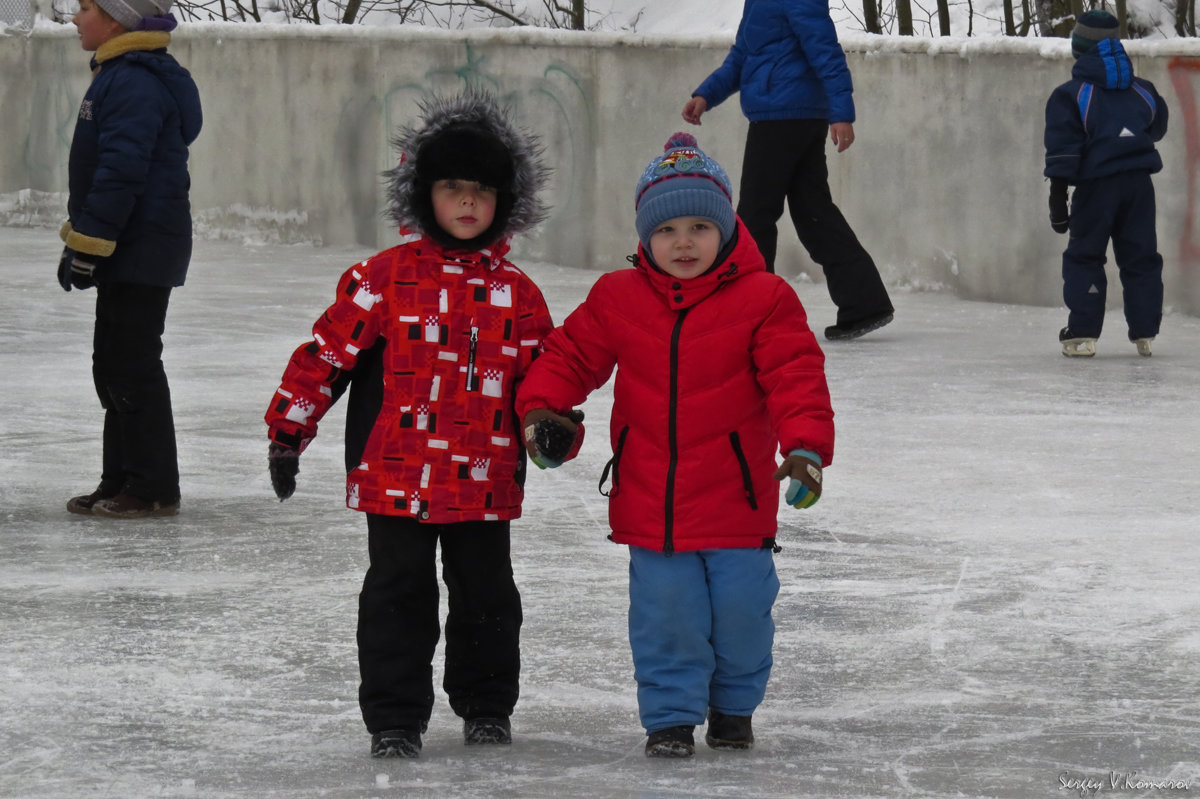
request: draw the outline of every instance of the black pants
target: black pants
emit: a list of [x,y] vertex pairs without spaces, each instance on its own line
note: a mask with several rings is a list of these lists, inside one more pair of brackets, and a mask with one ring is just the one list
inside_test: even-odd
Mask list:
[[177,451],[169,386],[161,358],[163,347],[162,338],[171,288],[124,283],[98,283],[93,353],[93,379],[101,405],[105,409],[102,474],[99,488],[105,497],[124,492],[149,501],[175,501],[180,497]]
[[831,198],[824,144],[830,128],[825,120],[801,119],[751,122],[746,141],[737,212],[756,241],[770,271],[774,271],[778,234],[776,224],[782,215],[786,198],[789,214],[801,242],[814,262],[822,267],[831,298],[837,307],[837,324],[847,326],[871,316],[894,310],[876,266]]
[[364,722],[371,733],[392,729],[424,729],[434,705],[432,662],[439,636],[439,592],[436,569],[437,545],[441,543],[442,576],[448,591],[444,685],[452,710],[462,718],[510,716],[517,701],[520,664],[518,637],[523,615],[510,561],[509,522],[472,522],[442,525],[421,523],[409,518],[368,514],[370,564],[359,599],[358,641],[361,682],[359,700]]
[[1145,172],[1125,172],[1079,184],[1074,190],[1069,218],[1070,238],[1063,256],[1064,300],[1069,309],[1068,326],[1076,336],[1099,337],[1102,329],[1106,304],[1107,280],[1104,269],[1108,244],[1111,239],[1123,293],[1123,304],[1129,339],[1154,338],[1159,332],[1163,307],[1162,258],[1157,249],[1155,196],[1151,176]]

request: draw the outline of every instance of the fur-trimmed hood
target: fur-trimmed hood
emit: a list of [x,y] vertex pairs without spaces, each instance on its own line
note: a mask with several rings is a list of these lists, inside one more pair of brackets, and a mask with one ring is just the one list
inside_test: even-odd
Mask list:
[[491,241],[479,243],[484,246],[532,228],[547,217],[548,209],[537,196],[548,182],[549,170],[542,162],[542,146],[535,135],[517,128],[509,118],[508,110],[499,106],[491,96],[481,92],[471,91],[452,97],[429,97],[420,103],[421,116],[418,121],[402,128],[392,144],[400,151],[400,164],[384,173],[389,204],[388,213],[402,229],[437,238],[438,231],[428,211],[430,186],[419,177],[417,159],[423,149],[449,129],[468,125],[496,138],[511,155],[511,186],[497,186],[508,218],[499,220],[499,229],[490,231]]

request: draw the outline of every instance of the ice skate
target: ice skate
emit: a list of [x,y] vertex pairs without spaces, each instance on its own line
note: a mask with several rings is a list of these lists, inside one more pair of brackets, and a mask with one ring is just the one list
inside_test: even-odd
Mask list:
[[837,324],[826,327],[824,333],[826,339],[832,341],[854,339],[881,328],[892,322],[895,314],[889,311],[870,316],[856,322],[845,325]]
[[1154,337],[1150,337],[1146,338],[1131,339],[1135,345],[1139,356],[1148,357],[1152,356],[1152,342],[1154,341]]
[[1076,336],[1065,326],[1059,333],[1059,340],[1062,346],[1063,355],[1069,357],[1091,357],[1095,355],[1096,338]]
[[695,751],[693,730],[693,726],[675,726],[649,733],[645,747],[646,757],[665,758],[688,758],[693,756]]

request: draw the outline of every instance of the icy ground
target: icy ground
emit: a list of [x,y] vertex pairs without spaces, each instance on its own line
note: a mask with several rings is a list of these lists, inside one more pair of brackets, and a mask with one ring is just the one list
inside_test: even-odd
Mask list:
[[[341,503],[340,413],[304,457],[298,495],[281,505],[269,491],[262,415],[286,359],[332,296],[337,275],[367,251],[264,248],[199,241],[188,285],[174,294],[166,346],[182,458],[184,507],[176,519],[126,522],[71,516],[63,503],[98,482],[100,414],[89,378],[92,293],[63,293],[52,278],[59,247],[54,231],[0,229],[0,329],[5,386],[0,398],[0,795],[10,799],[108,797],[370,798],[549,797],[965,797],[1184,796],[1200,790],[1200,612],[1197,502],[1200,498],[1200,320],[1169,313],[1152,359],[1137,358],[1115,313],[1093,361],[1064,360],[1055,341],[1063,310],[984,304],[893,288],[898,322],[864,340],[825,347],[839,433],[823,500],[807,513],[783,509],[775,670],[766,700],[754,719],[759,743],[753,753],[714,753],[702,745],[690,762],[650,762],[643,755],[625,629],[626,553],[605,540],[605,502],[595,488],[607,451],[605,393],[587,404],[592,434],[579,463],[531,476],[525,517],[514,524],[515,566],[525,605],[523,690],[511,749],[464,749],[457,722],[440,696],[423,755],[417,762],[372,761],[356,704],[355,609],[365,562],[365,522]],[[559,320],[583,297],[595,274],[551,265],[530,265]],[[834,318],[824,286],[796,283],[818,329]]]

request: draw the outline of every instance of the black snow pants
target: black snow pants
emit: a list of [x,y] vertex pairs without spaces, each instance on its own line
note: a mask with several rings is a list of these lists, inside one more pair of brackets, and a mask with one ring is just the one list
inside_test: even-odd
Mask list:
[[448,608],[443,685],[453,711],[462,718],[510,716],[517,701],[520,665],[519,637],[522,615],[519,593],[514,581],[510,555],[509,521],[490,521],[430,525],[410,518],[368,514],[369,566],[359,600],[358,641],[361,682],[358,701],[369,733],[393,729],[424,729],[432,713],[434,698],[432,663],[439,637],[439,592],[436,568],[437,548],[441,542],[442,577],[447,587]]
[[876,266],[833,201],[828,183],[825,144],[829,129],[828,121],[815,119],[751,121],[746,140],[737,211],[762,252],[769,271],[774,271],[778,234],[776,224],[784,212],[784,200],[802,245],[824,272],[830,296],[837,308],[837,324],[846,327],[867,318],[894,310]]
[[1077,336],[1096,338],[1101,334],[1106,304],[1107,282],[1104,268],[1108,243],[1111,238],[1123,294],[1124,311],[1129,339],[1152,338],[1159,333],[1163,306],[1162,258],[1157,249],[1155,196],[1151,176],[1145,172],[1125,172],[1081,183],[1073,191],[1069,221],[1069,241],[1062,260],[1063,296],[1069,310],[1068,327]]
[[178,462],[170,390],[161,358],[163,347],[162,339],[171,288],[128,283],[98,283],[93,348],[93,380],[101,405],[105,409],[101,494],[110,497],[123,492],[148,501],[175,502],[180,496]]

